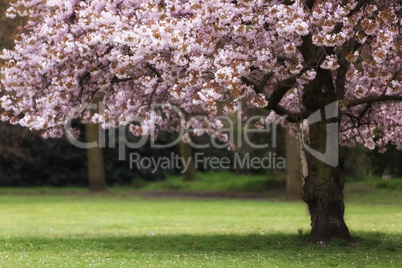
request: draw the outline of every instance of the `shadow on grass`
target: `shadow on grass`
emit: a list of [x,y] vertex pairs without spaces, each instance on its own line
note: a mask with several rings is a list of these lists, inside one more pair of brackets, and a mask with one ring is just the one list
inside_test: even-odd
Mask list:
[[314,249],[315,252],[326,252],[329,248],[333,253],[345,250],[351,252],[356,252],[363,251],[367,253],[380,254],[386,252],[390,253],[395,252],[401,257],[402,243],[402,233],[395,234],[376,232],[358,232],[355,237],[358,239],[358,243],[348,243],[341,240],[334,239],[325,245],[307,243],[307,235],[303,234],[284,234],[280,233],[268,234],[248,234],[242,235],[234,234],[220,235],[222,234],[200,235],[192,235],[188,234],[180,235],[164,235],[152,234],[145,236],[117,236],[111,235],[106,237],[88,236],[87,235],[66,237],[12,237],[0,239],[0,244],[3,249],[14,250],[55,250],[59,249],[68,250],[70,247],[73,251],[83,246],[89,250],[121,251],[127,249],[145,251],[175,252],[186,251],[210,251],[221,252],[240,251],[244,252],[251,251],[261,251],[278,250],[295,252],[296,251],[304,252]]
[[241,267],[365,267],[402,267],[402,234],[376,233],[363,233],[359,233],[360,243],[349,244],[341,241],[333,241],[327,245],[315,245],[304,242],[305,236],[301,234],[252,234],[238,235],[234,234],[222,235],[217,234],[205,235],[176,235],[116,236],[112,235],[105,237],[85,236],[59,237],[15,237],[0,240],[0,267],[112,267]]

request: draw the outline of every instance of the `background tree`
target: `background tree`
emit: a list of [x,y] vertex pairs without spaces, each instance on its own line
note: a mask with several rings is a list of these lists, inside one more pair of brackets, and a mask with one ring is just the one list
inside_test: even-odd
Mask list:
[[[172,1],[154,0],[132,1],[71,1],[13,0],[13,7],[8,10],[8,16],[27,16],[29,20],[23,33],[17,36],[15,51],[3,51],[2,58],[7,61],[2,70],[2,82],[5,95],[0,99],[5,110],[1,118],[35,130],[44,130],[44,136],[58,137],[63,134],[65,121],[76,117],[85,122],[99,122],[106,128],[127,125],[133,134],[155,136],[158,129],[181,131],[184,126],[183,118],[171,106],[177,106],[187,114],[198,115],[187,126],[226,140],[226,136],[220,130],[222,123],[217,116],[220,109],[228,114],[235,112],[240,102],[271,112],[266,121],[280,120],[293,133],[299,128],[294,126],[300,124],[306,143],[310,149],[307,154],[308,174],[304,179],[303,198],[308,205],[311,216],[311,242],[325,242],[334,236],[350,241],[351,236],[343,218],[344,212],[343,191],[344,179],[341,162],[338,158],[338,129],[340,144],[350,146],[361,143],[370,148],[383,150],[391,143],[402,149],[401,112],[401,7],[398,1],[317,1],[311,0],[301,1]],[[96,98],[107,105],[104,115],[73,109],[78,104],[89,103]]]
[[196,181],[197,179],[196,167],[195,167],[193,154],[192,152],[192,148],[189,144],[182,141],[179,142],[179,147],[180,155],[187,166],[187,162],[188,164],[186,170],[183,170],[183,180],[186,181]]
[[[87,149],[87,164],[88,184],[89,190],[97,192],[105,191],[107,190],[107,186],[103,153],[103,149],[100,145],[100,128],[99,124],[95,124],[89,121],[85,126],[85,139],[87,143],[93,142],[98,145]],[[100,103],[96,104],[96,100],[95,99],[91,101],[94,102],[97,109],[90,112],[92,113],[96,112],[101,115]]]
[[[104,161],[102,147],[98,146],[87,149],[87,159],[88,181],[88,186],[90,191],[94,191],[98,192],[107,190],[107,186],[105,174]],[[95,141],[99,145],[99,124],[92,124],[90,123],[85,125],[85,131],[86,141],[89,142]]]

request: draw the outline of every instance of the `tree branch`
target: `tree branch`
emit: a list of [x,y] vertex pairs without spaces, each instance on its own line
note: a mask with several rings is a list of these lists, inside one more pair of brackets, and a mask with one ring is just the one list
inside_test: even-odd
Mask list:
[[273,110],[277,114],[281,116],[286,116],[286,120],[292,123],[300,122],[308,117],[308,113],[306,111],[302,111],[299,113],[295,113],[290,111],[281,105],[279,104],[287,92],[295,85],[297,76],[292,76],[278,83],[274,91],[268,99],[268,105],[264,108],[267,110]]
[[357,119],[358,122],[362,121],[361,120],[370,109],[371,108],[371,104],[367,104],[359,114],[359,115]]
[[116,83],[130,81],[134,79],[131,77],[124,78],[120,79],[116,76],[115,76],[111,79],[111,83]]
[[[304,2],[306,3],[305,4],[310,11],[311,11],[314,5],[315,0],[308,0]],[[285,0],[281,3],[285,5],[290,5],[294,4],[295,1],[293,0]]]
[[311,11],[314,5],[315,1],[313,0],[307,0],[305,3],[309,10]]
[[280,82],[276,85],[276,86],[272,94],[269,96],[268,101],[268,106],[264,108],[268,110],[273,110],[274,107],[277,106],[287,92],[295,85],[296,81],[296,76],[292,76]]
[[146,62],[146,67],[150,69],[152,73],[156,75],[160,80],[162,79],[161,76],[160,72],[153,66],[151,64],[147,63]]
[[243,76],[241,77],[241,81],[245,84],[253,87],[256,93],[262,93],[264,92],[264,88],[269,79],[272,77],[273,73],[271,72],[268,73],[263,75],[263,76],[259,82],[260,83],[258,83],[247,77]]
[[247,77],[243,76],[242,75],[241,80],[244,84],[248,86],[252,86],[255,92],[258,93],[262,93],[262,88],[260,88],[259,84],[256,83],[256,81],[254,81],[251,79]]
[[346,107],[349,108],[357,106],[363,104],[369,104],[379,102],[397,101],[401,101],[402,103],[402,96],[398,95],[382,95],[380,96],[370,96],[359,99],[357,99],[349,101],[346,102]]
[[304,110],[299,113],[295,113],[288,110],[284,107],[280,105],[276,105],[275,107],[270,110],[272,110],[277,114],[281,116],[284,116],[288,122],[295,123],[296,123],[300,122],[308,117],[308,115],[306,111],[304,111]]

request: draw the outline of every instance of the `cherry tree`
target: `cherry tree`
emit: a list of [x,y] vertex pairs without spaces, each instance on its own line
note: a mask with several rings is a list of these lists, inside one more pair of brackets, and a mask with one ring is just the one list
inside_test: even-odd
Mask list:
[[[157,129],[181,132],[183,123],[178,113],[171,111],[174,105],[187,115],[198,115],[186,127],[201,129],[209,122],[207,133],[225,140],[225,136],[220,130],[224,125],[217,115],[235,113],[241,102],[270,112],[265,122],[279,122],[293,133],[302,132],[308,166],[308,174],[304,179],[303,196],[311,215],[311,242],[327,241],[332,237],[339,237],[348,241],[352,239],[344,220],[344,214],[342,161],[338,159],[338,144],[352,147],[358,142],[371,149],[384,150],[390,142],[402,150],[402,103],[401,23],[402,12],[400,2],[395,0],[339,1],[301,0],[297,1],[231,0],[92,0],[13,0],[6,16],[12,17],[27,17],[26,27],[16,37],[15,50],[4,50],[1,57],[5,61],[1,70],[3,119],[36,130],[41,130],[46,137],[61,137],[66,121],[74,117],[86,122],[100,123],[104,129],[126,125],[136,135],[154,135]],[[75,106],[95,101],[105,103],[105,110],[101,113],[90,111],[83,105],[78,110]],[[154,104],[158,104],[158,109],[149,109]]]

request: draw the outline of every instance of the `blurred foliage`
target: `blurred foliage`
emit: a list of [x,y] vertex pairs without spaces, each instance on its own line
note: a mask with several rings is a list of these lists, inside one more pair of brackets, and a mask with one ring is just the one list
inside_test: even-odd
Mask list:
[[370,155],[371,151],[364,147],[359,145],[355,146],[357,147],[352,148],[340,147],[340,154],[344,159],[344,172],[346,176],[349,181],[354,180],[360,180],[364,179],[367,175],[372,174],[372,167],[370,159]]
[[81,152],[68,143],[68,141],[63,139],[59,140],[46,140],[40,137],[38,133],[33,133],[19,126],[12,126],[5,123],[1,123],[0,140],[0,184],[9,186],[26,185],[41,185],[45,184],[54,185],[76,185],[86,183],[80,179],[86,178],[85,162],[85,152]]
[[[86,150],[78,148],[71,144],[65,137],[60,139],[45,139],[35,132],[31,132],[24,128],[1,123],[0,140],[0,185],[5,186],[35,186],[42,185],[65,186],[83,186],[87,184]],[[104,148],[104,157],[107,181],[109,185],[117,184],[124,185],[136,183],[139,178],[152,181],[164,179],[166,175],[178,172],[177,170],[159,170],[153,174],[150,169],[138,169],[134,166],[130,169],[128,158],[129,153],[137,153],[143,156],[168,156],[172,150],[162,150],[152,149],[149,142],[139,149],[131,149],[127,150],[126,161],[119,161],[118,148],[117,143],[114,148]],[[126,135],[128,141],[132,143],[138,138],[127,134]],[[80,136],[84,136],[83,129]],[[175,134],[165,134],[165,136],[173,135]]]
[[229,192],[249,192],[258,193],[265,192],[269,190],[285,189],[285,181],[277,177],[264,175],[248,174],[236,174],[226,171],[217,172],[213,171],[207,171],[197,173],[198,180],[193,182],[182,181],[181,176],[170,176],[165,180],[161,182],[145,182],[137,187],[138,189],[155,191],[156,190],[170,190],[193,191],[206,191]]
[[372,151],[369,156],[372,168],[373,174],[378,176],[387,175],[391,175],[394,177],[402,177],[402,151],[398,151],[394,146],[388,146],[386,153],[380,153],[376,151]]

